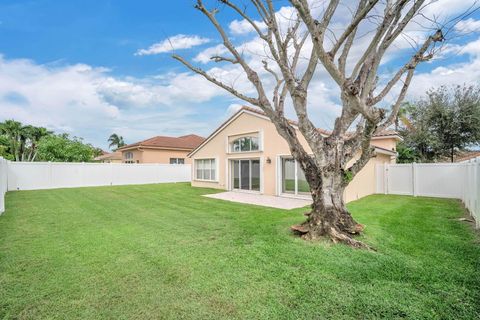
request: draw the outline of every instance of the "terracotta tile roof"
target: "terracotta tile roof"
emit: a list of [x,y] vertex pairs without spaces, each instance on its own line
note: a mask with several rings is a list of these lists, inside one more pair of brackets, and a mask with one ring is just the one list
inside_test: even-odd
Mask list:
[[98,161],[110,159],[108,160],[120,160],[122,159],[122,155],[121,152],[118,151],[110,153],[103,151],[102,152],[103,154],[94,158],[94,160]]
[[[374,137],[394,136],[398,136],[397,132],[393,130],[384,130],[380,132],[375,134]],[[256,108],[246,106],[242,106],[240,110],[238,112],[242,110],[246,110],[263,116],[267,115],[262,111]],[[320,128],[316,129],[321,133],[325,135],[330,135],[331,131]],[[298,126],[298,122],[293,120],[288,119],[289,123]]]
[[480,151],[466,151],[466,152],[456,155],[454,159],[455,162],[462,162],[477,158],[478,157],[480,157]]
[[181,137],[158,136],[147,139],[142,141],[127,145],[123,147],[118,149],[120,151],[137,147],[167,148],[193,150],[203,142],[206,139],[194,134],[188,134],[190,135],[179,136]]

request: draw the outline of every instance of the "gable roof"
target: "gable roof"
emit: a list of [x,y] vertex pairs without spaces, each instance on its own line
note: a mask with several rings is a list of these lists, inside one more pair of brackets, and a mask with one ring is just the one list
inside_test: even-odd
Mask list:
[[149,148],[156,148],[173,149],[177,149],[192,150],[199,146],[206,139],[194,134],[188,134],[190,135],[179,136],[181,137],[160,136],[156,136],[148,139],[124,146],[117,150],[122,151],[128,150],[134,148],[142,148],[140,147]]
[[102,152],[103,154],[94,158],[94,160],[98,161],[107,160],[122,160],[122,156],[121,152],[117,151],[110,153],[106,152],[102,150]]
[[480,157],[480,151],[467,151],[463,153],[458,155],[454,158],[454,161],[458,163],[459,162],[466,162],[475,158]]
[[[250,107],[246,106],[242,106],[239,110],[224,122],[215,130],[200,144],[196,148],[190,152],[187,156],[191,156],[204,146],[207,143],[235,119],[244,113],[251,114],[269,121],[271,121],[265,113],[257,108]],[[380,139],[389,137],[394,138],[398,140],[403,140],[396,131],[392,130],[383,130],[372,137],[375,139]],[[320,128],[316,129],[323,135],[327,136],[331,134],[331,131]],[[287,120],[290,124],[298,127],[298,122],[288,119]]]

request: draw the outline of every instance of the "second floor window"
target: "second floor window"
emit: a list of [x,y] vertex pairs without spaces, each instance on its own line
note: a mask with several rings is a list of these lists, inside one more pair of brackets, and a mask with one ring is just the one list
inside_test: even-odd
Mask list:
[[184,158],[170,158],[170,164],[184,164]]
[[133,152],[129,151],[130,152],[125,152],[124,157],[124,163],[135,163],[135,161],[133,159]]
[[235,140],[231,143],[231,152],[241,152],[258,151],[259,149],[258,137],[248,136],[246,137],[242,137]]

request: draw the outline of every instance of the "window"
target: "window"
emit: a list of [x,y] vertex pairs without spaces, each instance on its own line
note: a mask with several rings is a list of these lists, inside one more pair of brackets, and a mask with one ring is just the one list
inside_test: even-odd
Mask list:
[[241,152],[258,151],[259,149],[258,137],[248,136],[246,137],[238,138],[231,143],[231,149],[230,147],[231,152]]
[[133,152],[126,152],[124,155],[124,163],[135,163],[135,161],[133,161]]
[[195,171],[196,179],[200,180],[204,180],[215,181],[216,179],[216,166],[215,159],[197,159],[199,160],[195,160]]
[[170,158],[170,164],[184,164],[184,158]]

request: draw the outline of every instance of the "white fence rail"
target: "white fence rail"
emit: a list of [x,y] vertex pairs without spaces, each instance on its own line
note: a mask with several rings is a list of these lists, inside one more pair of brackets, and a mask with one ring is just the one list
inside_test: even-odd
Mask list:
[[150,164],[125,164],[103,163],[66,163],[44,162],[8,162],[8,190],[26,190],[60,188],[117,185],[140,184],[175,182],[185,182],[190,181],[191,172],[190,165]]
[[474,219],[475,217],[477,229],[480,227],[480,158],[463,163],[409,164],[402,164],[378,165],[376,169],[377,171],[377,193],[450,198],[456,198],[461,199]]
[[7,191],[7,161],[1,157],[0,158],[0,214],[2,214],[5,210],[5,194]]
[[21,190],[28,190],[62,188],[96,186],[144,184],[175,182],[187,182],[191,181],[191,166],[188,164],[179,165],[163,164],[125,164],[103,163],[67,163],[45,162],[18,162],[6,161],[0,157],[0,215],[4,210],[4,195],[6,191]]

